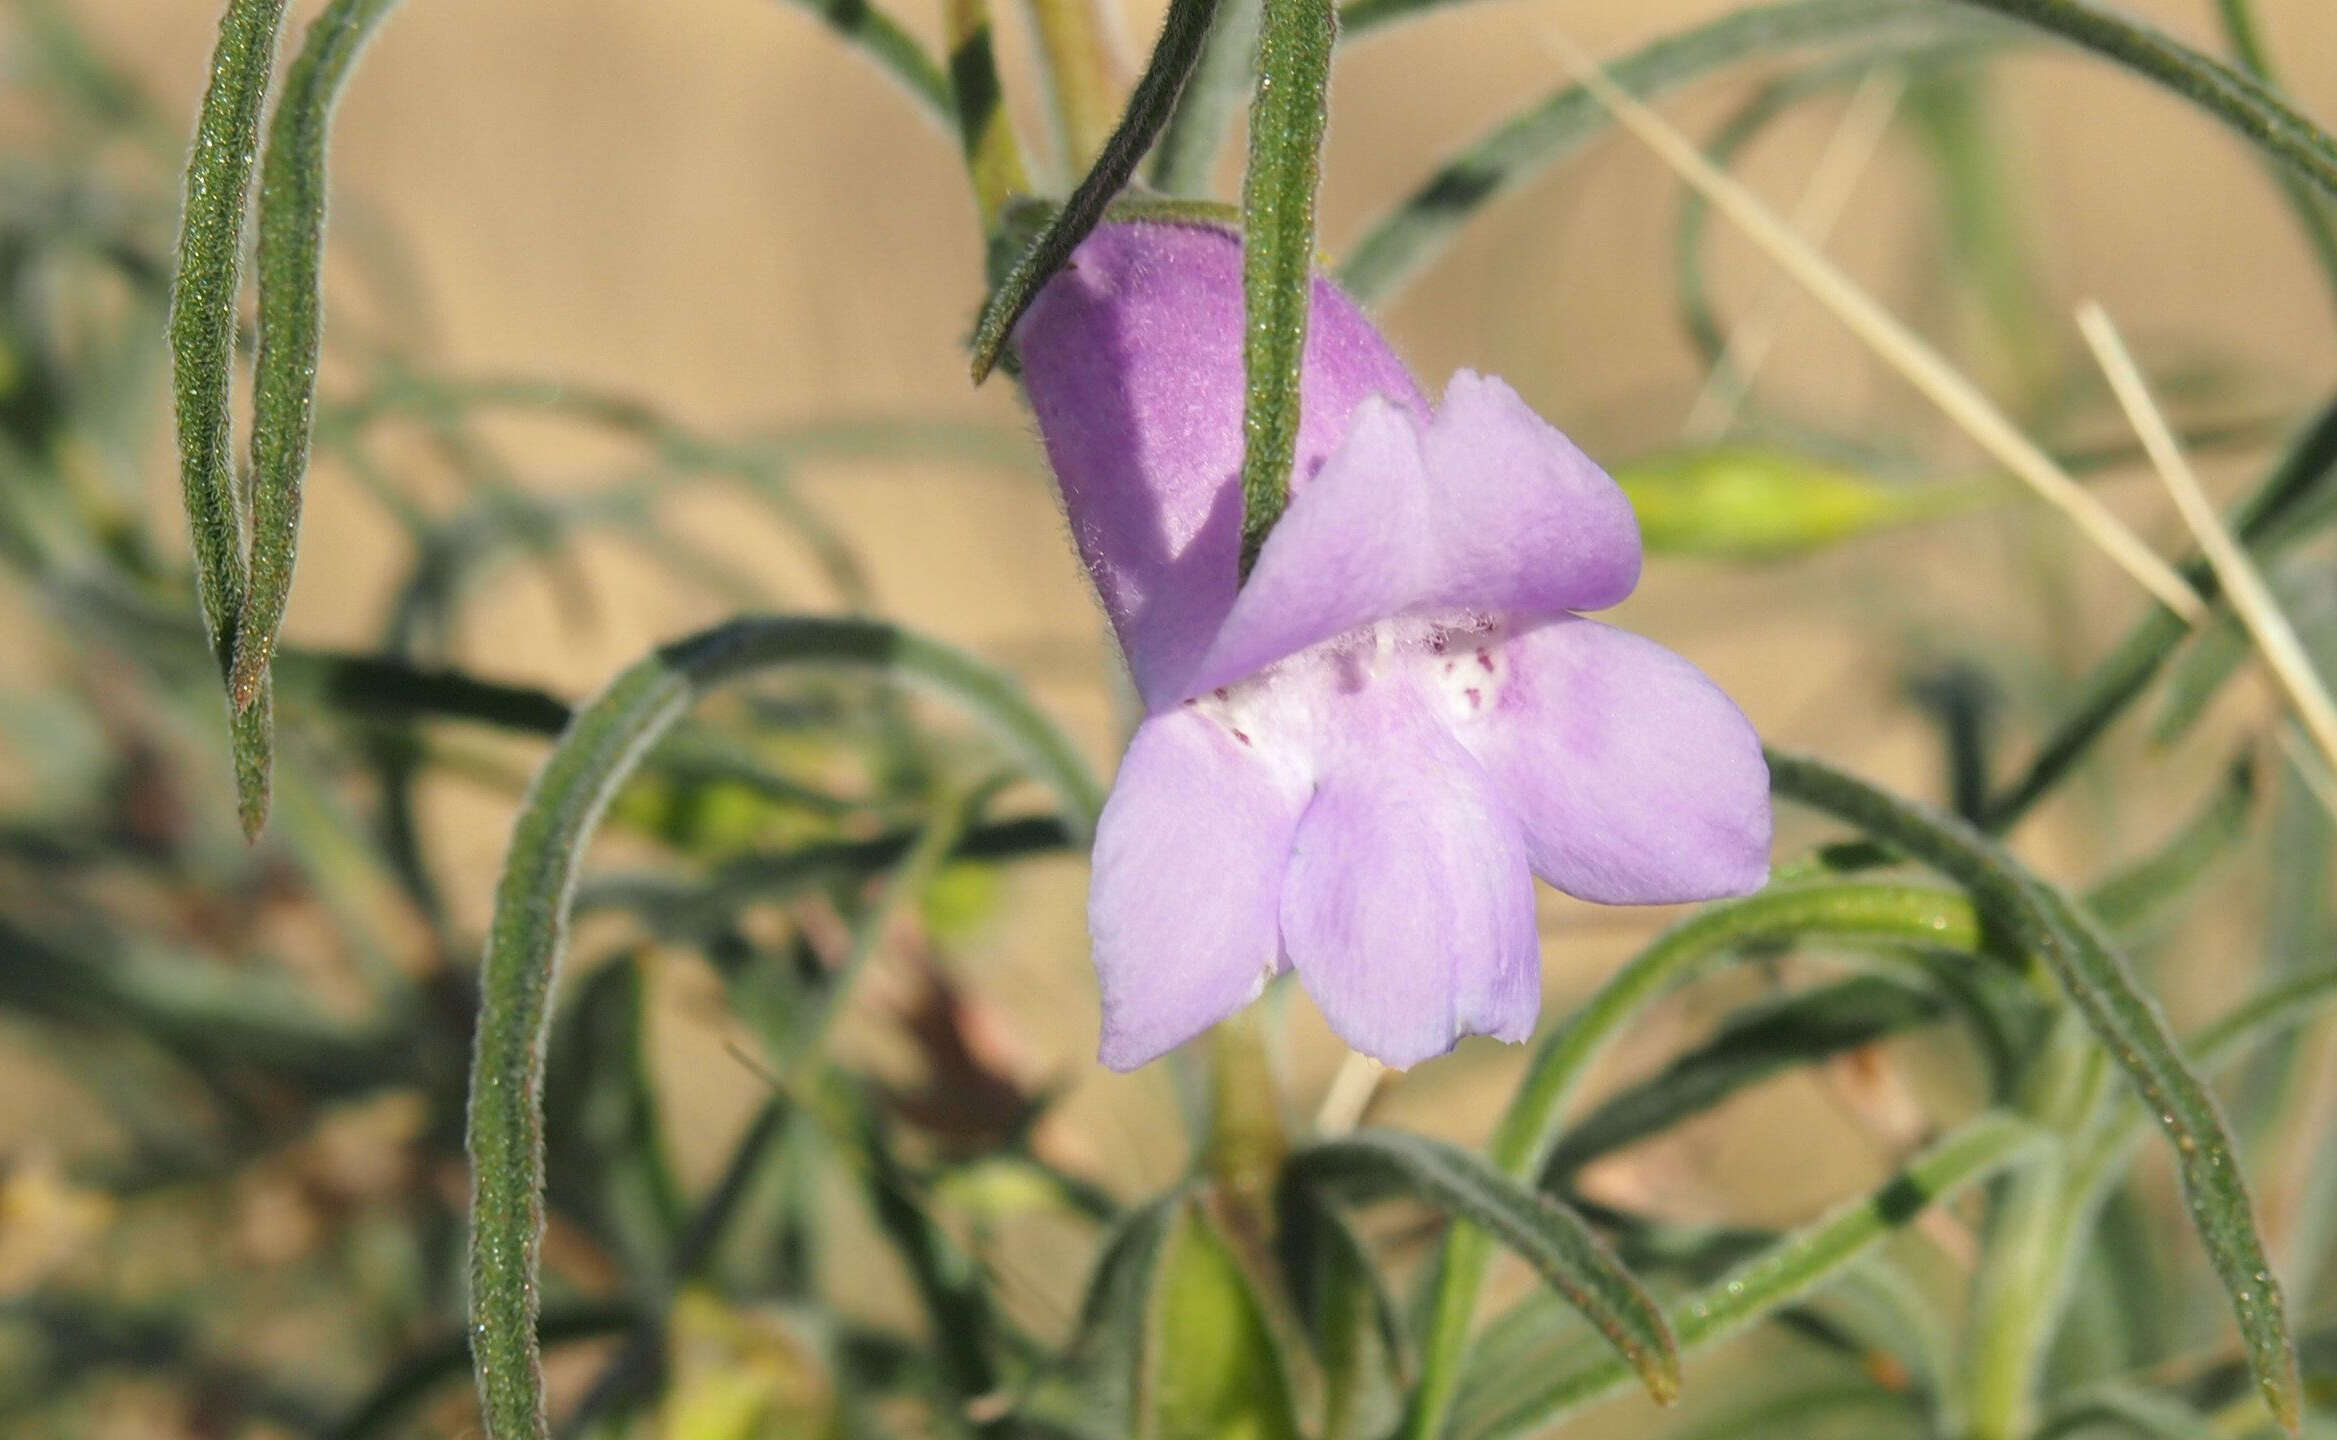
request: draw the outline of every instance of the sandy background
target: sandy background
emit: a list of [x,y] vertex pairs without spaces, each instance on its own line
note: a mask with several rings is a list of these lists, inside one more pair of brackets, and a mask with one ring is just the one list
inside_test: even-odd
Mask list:
[[[387,24],[348,94],[335,136],[341,217],[332,272],[347,314],[428,335],[448,370],[561,378],[630,393],[717,432],[849,415],[1023,422],[1009,385],[968,386],[960,340],[980,296],[973,214],[951,142],[815,20],[774,0],[503,0],[478,6],[413,0]],[[2003,65],[1995,91],[2021,228],[2043,276],[2043,326],[2077,354],[2069,307],[2092,295],[2160,353],[2219,356],[2256,375],[2254,395],[2302,407],[2337,373],[2337,327],[2276,192],[2240,145],[2185,106],[2087,58],[2039,47]],[[2092,655],[2139,610],[2128,584],[2022,506],[1770,571],[1658,562],[1620,617],[1694,658],[1736,694],[1770,738],[1935,790],[1931,740],[1896,688],[1911,658],[2001,650]],[[1384,318],[1431,388],[1460,363],[1501,374],[1597,455],[1624,456],[1671,443],[1702,376],[1674,318],[1668,244],[1677,186],[1635,144],[1610,138],[1495,207]],[[1027,468],[928,463],[820,466],[807,491],[863,547],[885,613],[1011,663],[1107,766],[1114,747],[1099,625],[1042,478]],[[1323,204],[1325,246],[1333,255],[1452,149],[1561,79],[1537,34],[1552,18],[1607,54],[1720,11],[1719,3],[1493,0],[1357,43],[1338,68]],[[1032,869],[960,969],[1007,1008],[1045,1068],[1083,1074],[1069,1143],[1129,1189],[1166,1177],[1181,1163],[1163,1074],[1113,1079],[1092,1070],[1093,999],[1077,917],[1082,871],[1067,862]],[[1732,1104],[1641,1178],[1680,1206],[1775,1222],[1805,1215],[1882,1165],[1882,1151],[1806,1080]],[[651,643],[718,617],[716,606],[595,549],[603,607],[590,627],[561,624],[556,593],[530,578],[497,587],[461,647],[479,669],[580,694]],[[370,502],[330,468],[314,482],[291,635],[354,644],[371,636],[403,555]],[[1903,134],[1876,161],[1832,250],[1881,293],[1951,335],[1935,304],[1939,245],[1927,173]],[[1794,304],[1764,385],[1843,429],[1933,435],[1937,422],[1822,315]],[[210,0],[72,0],[107,49],[131,63],[172,115],[191,115],[217,13]],[[1401,1085],[1385,1114],[1465,1138],[1487,1121],[1518,1052],[1475,1047]],[[2259,0],[2262,21],[2303,108],[2337,118],[2337,13],[2323,0]],[[1663,917],[1549,904],[1551,1003],[1575,995]],[[2149,826],[2104,830],[2082,788],[2053,806],[2022,838],[2073,878],[2148,847]],[[447,791],[430,811],[474,919],[504,842],[506,810],[482,793]],[[677,1021],[695,1154],[710,1158],[759,1089]],[[719,507],[684,507],[694,535],[808,597],[804,558],[773,531]],[[1841,107],[1822,100],[1759,145],[1744,173],[1781,202],[1794,194]],[[428,306],[385,309],[363,291],[342,247],[394,231]],[[2250,940],[2244,922],[2187,929],[2175,987],[2222,990]],[[2048,635],[2032,618],[2027,567],[2038,553],[2065,558],[2088,604],[2069,632]],[[595,455],[557,432],[518,427],[506,436],[529,481],[554,487],[590,473]],[[2138,808],[2176,813],[2202,792],[2224,749],[2200,741]],[[1739,240],[1721,238],[1720,291],[1733,312],[1767,286],[1767,270]],[[2131,6],[2208,49],[2218,49],[2207,0],[2140,0]],[[2168,549],[2179,531],[2153,484],[2130,476],[2108,492]],[[1303,1012],[1295,1085],[1311,1095],[1336,1056]],[[1731,79],[1667,108],[1707,130],[1747,88]],[[1120,17],[1131,74],[1158,20],[1150,6]],[[1029,134],[1039,115],[1020,71],[1009,74]],[[2209,467],[2225,488],[2255,471],[2243,457]],[[1016,14],[1003,22],[1010,65],[1028,51]],[[911,2],[902,17],[931,40],[938,16]],[[157,449],[156,513],[177,506]],[[1696,1023],[1683,1012],[1648,1043]]]

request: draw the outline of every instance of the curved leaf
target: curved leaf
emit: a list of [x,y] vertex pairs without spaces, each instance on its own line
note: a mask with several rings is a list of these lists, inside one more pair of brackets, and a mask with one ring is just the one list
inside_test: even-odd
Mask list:
[[2092,917],[2059,891],[2031,874],[2014,857],[1961,820],[1895,797],[1811,758],[1771,752],[1772,789],[1855,825],[1883,844],[1937,869],[1966,887],[1983,910],[2007,926],[2023,949],[2045,965],[2169,1137],[2192,1220],[2226,1290],[2264,1395],[2275,1416],[2293,1430],[2302,1392],[2280,1289],[2273,1278],[2235,1147],[2213,1097],[2186,1061],[2162,1014]]
[[1964,4],[1998,13],[2060,36],[2159,83],[2224,122],[2280,164],[2305,177],[2330,196],[2337,196],[2337,141],[2296,111],[2263,82],[2198,52],[2141,21],[2083,0],[1960,0]]
[[291,589],[313,422],[322,326],[321,268],[325,226],[327,137],[333,106],[366,41],[398,0],[333,0],[310,27],[300,53],[289,68],[271,123],[260,179],[257,240],[258,340],[253,403],[250,566],[229,679],[230,700],[239,712],[252,704],[266,680]]
[[[192,535],[198,594],[208,636],[223,680],[232,669],[247,574],[243,542],[243,509],[233,466],[231,402],[241,249],[260,120],[286,0],[231,0],[224,13],[189,160],[169,324],[182,493]],[[232,743],[241,815],[247,836],[264,824],[267,803],[268,711],[254,702],[234,710]]]
[[1547,1196],[1531,1191],[1474,1153],[1421,1136],[1373,1129],[1307,1147],[1293,1155],[1285,1182],[1332,1190],[1350,1197],[1366,1198],[1390,1192],[1406,1194],[1458,1219],[1469,1220],[1519,1254],[1601,1332],[1658,1403],[1670,1403],[1679,1391],[1678,1349],[1660,1309],[1577,1215]]
[[[1580,85],[1568,85],[1494,129],[1444,164],[1432,178],[1371,227],[1338,268],[1339,280],[1357,299],[1370,303],[1387,299],[1412,272],[1429,262],[1482,205],[1580,147],[1612,123],[1604,108]],[[1608,71],[1617,84],[1651,100],[1743,59],[1804,47],[1899,34],[1916,44],[1936,37],[1959,17],[1939,6],[1896,0],[1786,0],[1730,13],[1694,29],[1661,39],[1611,63]],[[1342,22],[1350,36],[1437,0],[1358,0],[1341,11]]]
[[996,239],[1011,199],[1031,191],[1022,146],[1007,108],[995,56],[992,13],[987,0],[945,0],[950,90],[962,154],[972,184],[985,235]]
[[[1708,907],[1666,932],[1607,982],[1584,1007],[1553,1030],[1537,1051],[1490,1144],[1491,1161],[1511,1177],[1538,1175],[1559,1140],[1561,1117],[1578,1083],[1615,1037],[1647,1006],[1715,958],[1762,940],[1794,937],[1895,943],[1966,952],[1985,947],[1980,919],[1967,898],[1938,888],[1852,883],[1787,887]],[[1439,1262],[1423,1345],[1423,1370],[1409,1433],[1422,1439],[1439,1434],[1468,1354],[1469,1328],[1489,1253],[1486,1237],[1467,1227],[1454,1227]]]
[[530,1440],[544,1433],[543,1393],[535,1341],[537,1250],[541,1236],[543,1050],[552,981],[560,957],[579,861],[602,812],[648,748],[710,687],[759,669],[796,664],[842,664],[883,669],[942,691],[984,718],[1060,796],[1075,827],[1090,829],[1100,804],[1099,791],[1073,749],[1004,677],[960,653],[886,625],[852,620],[768,617],[735,621],[663,648],[627,671],[577,716],[543,767],[519,816],[501,880],[480,977],[481,999],[469,1114],[473,1175],[471,1300],[484,1424],[491,1440]]
[[[1925,1150],[1878,1190],[1830,1216],[1792,1234],[1707,1287],[1667,1307],[1682,1352],[1692,1352],[1735,1333],[1828,1280],[1887,1235],[1962,1188],[2012,1163],[2039,1138],[2036,1129],[2017,1117],[1995,1111],[1974,1119]],[[1479,1440],[1531,1434],[1628,1383],[1632,1370],[1614,1357],[1577,1347],[1551,1364],[1505,1367],[1500,1374],[1470,1372],[1451,1433]]]

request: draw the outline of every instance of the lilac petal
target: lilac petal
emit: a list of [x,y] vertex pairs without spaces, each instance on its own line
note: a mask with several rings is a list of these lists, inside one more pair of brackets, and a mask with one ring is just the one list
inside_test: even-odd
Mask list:
[[[1063,494],[1072,533],[1120,639],[1139,689],[1154,710],[1172,705],[1235,600],[1239,538],[1243,395],[1241,249],[1232,233],[1203,226],[1118,222],[1099,227],[1037,298],[1015,332],[1023,382]],[[1378,394],[1425,417],[1428,405],[1405,368],[1357,305],[1328,282],[1316,280],[1303,364],[1294,492],[1302,489],[1344,437],[1357,404]]]
[[1772,821],[1766,764],[1750,721],[1718,687],[1680,656],[1639,635],[1569,616],[1537,625],[1498,646],[1499,682],[1491,708],[1455,720],[1456,734],[1484,765],[1523,823],[1532,869],[1555,886],[1582,899],[1615,904],[1673,903],[1752,893],[1766,882]]
[[1221,726],[1188,707],[1150,718],[1137,730],[1100,819],[1093,857],[1089,922],[1103,1005],[1102,1062],[1116,1070],[1131,1070],[1167,1052],[1250,1002],[1279,963],[1278,910],[1283,875],[1305,794],[1304,781],[1274,770]]
[[1464,370],[1454,373],[1423,443],[1439,510],[1440,553],[1433,594],[1422,598],[1424,608],[1541,616],[1605,608],[1621,602],[1636,587],[1642,552],[1636,521],[1627,497],[1599,465],[1535,412],[1503,381]]
[[1267,539],[1255,567],[1186,688],[1193,694],[1234,682],[1301,650],[1410,608],[1423,588],[1432,552],[1426,538],[1436,524],[1416,420],[1387,402],[1372,399],[1358,408],[1346,441],[1305,489],[1297,493]]
[[1628,595],[1639,577],[1641,550],[1635,518],[1625,495],[1607,474],[1500,381],[1462,370],[1454,376],[1433,422],[1424,429],[1394,406],[1361,406],[1347,438],[1270,534],[1253,572],[1184,689],[1193,694],[1239,680],[1266,665],[1363,624],[1402,615],[1511,614],[1538,617],[1613,605]]
[[1334,1030],[1353,1047],[1392,1066],[1406,1067],[1450,1050],[1462,1034],[1480,1033],[1515,1042],[1530,1036],[1538,1012],[1540,976],[1532,885],[1517,823],[1480,769],[1400,678],[1337,697],[1318,790],[1299,822],[1281,897],[1282,935],[1290,961]]

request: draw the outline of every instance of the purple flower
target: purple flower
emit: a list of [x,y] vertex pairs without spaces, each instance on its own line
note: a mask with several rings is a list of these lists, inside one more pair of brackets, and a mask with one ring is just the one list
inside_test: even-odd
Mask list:
[[1147,708],[1102,816],[1095,848],[1089,919],[1104,1006],[1102,1061],[1124,1071],[1151,1060],[1250,1002],[1273,974],[1292,966],[1335,1030],[1357,1049],[1400,1067],[1446,1052],[1465,1033],[1523,1041],[1538,1015],[1540,966],[1531,876],[1594,902],[1655,904],[1748,893],[1764,883],[1771,823],[1765,765],[1749,722],[1711,681],[1662,646],[1576,615],[1616,604],[1636,585],[1641,547],[1629,503],[1605,472],[1496,379],[1460,371],[1434,408],[1355,303],[1319,279],[1313,294],[1292,502],[1241,585],[1242,303],[1238,240],[1208,227],[1139,223],[1101,227],[1033,304],[1016,337],[1026,383],[1075,535]]

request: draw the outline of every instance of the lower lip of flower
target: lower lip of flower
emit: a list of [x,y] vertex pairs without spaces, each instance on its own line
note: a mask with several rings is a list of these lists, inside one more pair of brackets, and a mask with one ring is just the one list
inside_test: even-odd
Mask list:
[[1370,687],[1391,683],[1411,684],[1425,704],[1456,730],[1495,712],[1514,677],[1513,660],[1504,643],[1520,628],[1506,617],[1474,612],[1393,619],[1355,629],[1286,658],[1242,680],[1182,702],[1263,763],[1311,784],[1313,743],[1336,719],[1343,702]]

